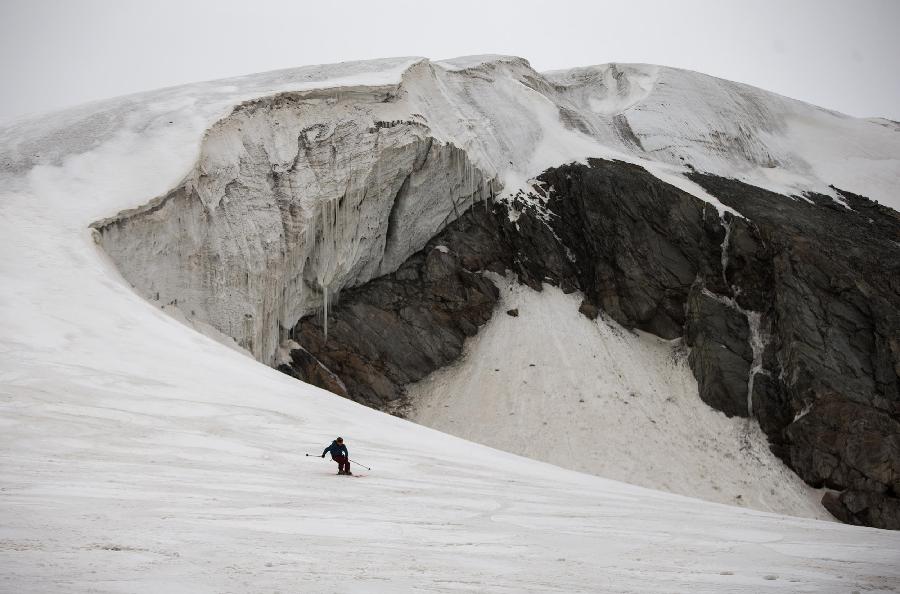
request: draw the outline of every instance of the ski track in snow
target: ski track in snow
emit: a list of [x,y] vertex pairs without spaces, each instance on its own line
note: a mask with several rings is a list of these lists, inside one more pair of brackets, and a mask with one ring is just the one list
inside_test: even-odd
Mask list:
[[[0,250],[0,592],[395,592],[399,591],[558,592],[897,592],[900,587],[900,534],[784,516],[705,502],[582,474],[484,447],[362,407],[296,381],[190,329],[133,292],[92,240],[88,224],[164,193],[188,174],[197,156],[204,130],[236,101],[289,88],[346,84],[390,84],[415,59],[311,68],[203,84],[112,101],[113,111],[98,103],[0,129]],[[317,452],[340,432],[354,457],[374,470],[353,481],[334,476],[335,464],[302,455]]]

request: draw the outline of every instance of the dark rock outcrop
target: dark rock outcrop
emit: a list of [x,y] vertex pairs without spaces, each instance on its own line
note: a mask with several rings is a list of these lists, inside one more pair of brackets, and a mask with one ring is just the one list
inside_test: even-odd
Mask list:
[[289,364],[283,364],[278,367],[279,370],[291,376],[329,391],[340,396],[349,397],[349,393],[342,380],[302,347],[296,349],[292,349],[290,354],[291,360]]
[[686,342],[690,347],[689,363],[697,380],[701,399],[711,406],[731,416],[749,416],[747,397],[748,381],[753,358],[748,321],[745,315],[731,306],[722,298],[700,288],[699,284],[689,293],[685,331]]
[[538,179],[553,190],[546,205],[556,234],[574,254],[579,289],[621,324],[644,329],[666,338],[683,334],[692,350],[690,360],[703,400],[729,415],[757,415],[775,450],[810,485],[852,490],[855,494],[840,500],[854,502],[854,517],[871,525],[900,529],[891,513],[900,492],[900,401],[898,390],[900,357],[900,214],[859,196],[839,191],[847,207],[826,196],[786,197],[732,180],[694,173],[693,180],[744,216],[719,215],[708,204],[663,184],[639,168],[618,163],[591,161],[590,166],[570,165],[548,171]]
[[682,336],[685,319],[685,305],[689,291],[698,275],[705,278],[711,291],[722,292],[720,247],[725,234],[715,208],[651,175],[639,166],[619,162],[591,160],[590,166],[568,165],[547,171],[538,178],[546,187],[553,188],[547,201],[550,224],[561,243],[571,254],[576,276],[575,283],[591,301],[623,325],[648,331],[665,338]]
[[848,490],[838,495],[828,491],[822,500],[824,507],[838,519],[846,523],[860,525],[882,527],[891,527],[900,526],[900,498],[886,498],[870,492],[855,490]]
[[826,502],[833,514],[840,505],[846,510],[836,516],[879,527],[900,529],[896,512],[900,490],[900,348],[900,214],[850,193],[841,192],[847,207],[825,196],[791,199],[732,180],[696,174],[693,179],[748,218],[733,220],[725,271],[740,306],[761,312],[769,334],[763,358],[764,374],[755,375],[751,399],[754,412],[776,451],[808,484],[848,491]]
[[[473,335],[491,316],[500,295],[495,285],[478,272],[487,269],[505,270],[504,262],[511,257],[502,251],[493,215],[485,216],[485,206],[474,207],[409,259],[395,272],[343,293],[329,313],[327,339],[323,319],[312,315],[302,319],[294,329],[292,337],[324,367],[342,380],[346,388],[345,396],[379,409],[396,411],[403,408],[404,385],[417,381],[459,357],[466,337]],[[331,390],[321,379],[321,375],[307,373],[311,368],[295,349],[292,353],[293,361],[285,371],[315,385]]]
[[[841,520],[899,529],[896,512],[900,485],[900,214],[856,195],[840,192],[848,208],[825,196],[785,197],[737,181],[696,173],[691,178],[742,216],[721,214],[710,204],[665,183],[636,165],[592,159],[588,166],[573,163],[541,174],[534,193],[495,205],[479,204],[462,215],[394,273],[345,292],[329,315],[329,337],[325,341],[323,321],[308,316],[295,327],[294,338],[320,363],[343,381],[348,397],[384,409],[403,402],[403,386],[458,358],[465,338],[491,317],[498,291],[482,273],[513,271],[520,281],[539,291],[545,282],[585,294],[579,311],[593,320],[602,310],[624,326],[648,331],[665,338],[685,337],[702,399],[728,415],[755,416],[768,436],[773,450],[809,484],[845,491],[822,502]],[[315,368],[301,358],[292,371],[315,382]]]
[[599,308],[595,305],[586,299],[583,299],[579,307],[579,312],[586,317],[591,320],[595,320],[599,315]]

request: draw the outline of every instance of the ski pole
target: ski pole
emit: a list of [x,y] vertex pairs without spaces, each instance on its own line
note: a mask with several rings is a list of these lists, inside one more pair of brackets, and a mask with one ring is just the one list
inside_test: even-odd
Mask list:
[[366,469],[366,470],[370,470],[372,469],[355,461],[351,460],[348,460],[351,462]]
[[305,456],[310,457],[315,457],[317,458],[322,457],[324,456],[314,455],[306,453]]

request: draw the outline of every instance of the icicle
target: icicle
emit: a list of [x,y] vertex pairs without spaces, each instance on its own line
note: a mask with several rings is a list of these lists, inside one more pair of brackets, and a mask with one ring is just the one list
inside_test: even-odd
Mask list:
[[337,200],[329,200],[322,203],[321,208],[321,230],[320,259],[317,277],[318,283],[322,291],[322,302],[324,334],[326,342],[328,334],[328,287],[334,275],[336,255],[335,250],[336,240],[335,236],[337,224]]
[[325,342],[327,342],[328,336],[328,289],[326,285],[323,289],[323,303],[324,325],[324,336]]

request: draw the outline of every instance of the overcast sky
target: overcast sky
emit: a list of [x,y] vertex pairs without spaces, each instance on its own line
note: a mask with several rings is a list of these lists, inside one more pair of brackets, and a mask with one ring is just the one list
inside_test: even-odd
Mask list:
[[118,95],[196,81],[302,65],[391,56],[419,55],[437,59],[471,54],[498,53],[524,56],[538,71],[609,62],[645,62],[687,68],[746,83],[857,116],[882,116],[900,120],[900,0],[771,0],[651,1],[621,0],[616,2],[449,0],[443,2],[356,0],[331,1],[273,0],[0,0],[0,120]]

